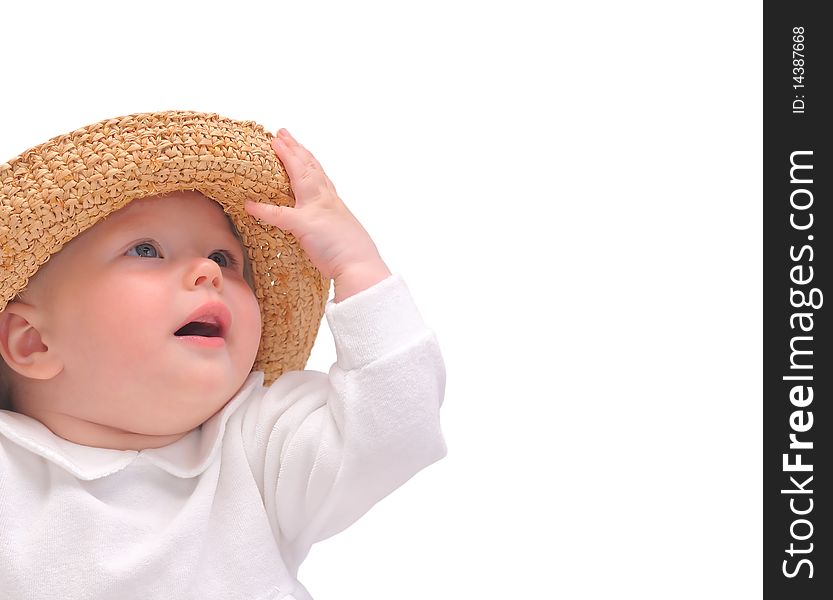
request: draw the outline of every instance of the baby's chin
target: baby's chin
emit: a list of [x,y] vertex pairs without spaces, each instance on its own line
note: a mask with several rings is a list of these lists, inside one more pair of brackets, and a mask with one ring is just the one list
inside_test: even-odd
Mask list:
[[181,395],[169,394],[163,402],[153,403],[148,424],[152,429],[148,434],[169,434],[188,431],[197,428],[226,406],[233,397],[238,387],[228,387],[228,382],[221,386],[194,386]]
[[231,377],[220,377],[215,373],[213,377],[191,378],[182,377],[160,381],[135,381],[122,387],[122,392],[129,392],[118,400],[119,406],[116,411],[107,410],[107,418],[113,426],[130,433],[151,436],[183,435],[201,425],[224,407],[232,399],[242,383]]

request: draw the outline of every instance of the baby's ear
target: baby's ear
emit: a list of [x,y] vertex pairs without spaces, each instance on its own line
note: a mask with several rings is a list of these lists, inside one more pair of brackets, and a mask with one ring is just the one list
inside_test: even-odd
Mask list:
[[39,312],[36,307],[20,302],[10,302],[0,314],[0,354],[10,369],[30,379],[51,379],[61,372],[63,364],[56,352],[51,352],[43,342],[38,328],[39,320]]

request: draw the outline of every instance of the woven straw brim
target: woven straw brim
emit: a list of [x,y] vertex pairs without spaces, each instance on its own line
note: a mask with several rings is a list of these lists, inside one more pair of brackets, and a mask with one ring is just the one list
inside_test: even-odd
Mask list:
[[270,144],[271,134],[255,122],[230,120],[216,114],[180,111],[135,114],[106,120],[48,140],[0,166],[0,311],[22,290],[41,265],[73,238],[134,199],[182,190],[195,190],[218,202],[234,223],[250,257],[263,326],[260,346],[253,369],[263,371],[267,385],[286,371],[304,369],[315,339],[329,293],[329,281],[314,267],[294,236],[275,227],[259,223],[244,211],[245,199],[294,207],[294,199],[287,175]]

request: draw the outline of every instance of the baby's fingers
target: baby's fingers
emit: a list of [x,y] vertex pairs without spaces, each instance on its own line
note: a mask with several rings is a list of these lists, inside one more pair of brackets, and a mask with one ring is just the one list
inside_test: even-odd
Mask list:
[[285,129],[281,129],[276,137],[272,138],[272,146],[287,171],[297,202],[302,205],[308,200],[316,197],[327,191],[335,193],[335,189],[317,159],[305,148],[294,139]]
[[244,208],[250,215],[267,223],[278,227],[283,230],[294,233],[297,226],[297,221],[295,209],[291,207],[255,202],[247,200],[244,204]]
[[272,138],[272,144],[285,166],[289,176],[294,184],[296,180],[307,179],[324,175],[323,169],[320,164],[311,153],[294,139],[285,129],[280,129],[277,137]]

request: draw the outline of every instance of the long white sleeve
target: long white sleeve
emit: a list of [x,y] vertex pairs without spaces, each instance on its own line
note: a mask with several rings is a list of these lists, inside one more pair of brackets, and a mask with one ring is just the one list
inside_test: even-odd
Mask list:
[[445,389],[445,368],[435,335],[425,325],[402,278],[396,275],[338,304],[328,303],[325,313],[336,344],[337,360],[327,375],[308,371],[287,373],[274,383],[260,402],[249,407],[258,414],[244,417],[250,424],[256,443],[248,453],[255,469],[262,469],[262,486],[265,506],[282,555],[291,573],[295,573],[313,543],[343,530],[380,500],[426,466],[445,456],[446,448],[440,428],[439,411]]

